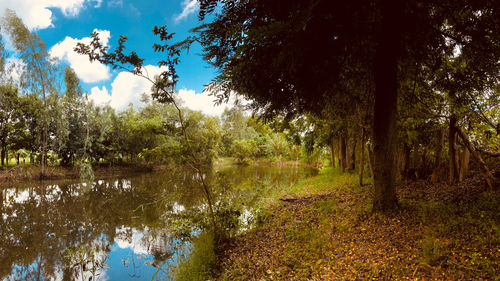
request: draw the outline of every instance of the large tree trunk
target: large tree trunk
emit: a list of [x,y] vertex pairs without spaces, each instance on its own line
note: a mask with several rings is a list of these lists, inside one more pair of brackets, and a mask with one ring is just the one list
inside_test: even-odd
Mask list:
[[364,153],[365,147],[364,149],[365,137],[365,129],[363,128],[361,128],[361,133],[360,146],[360,150],[359,169],[359,185],[362,186],[363,186],[364,159]]
[[396,172],[394,160],[396,143],[397,92],[398,88],[397,70],[398,66],[398,55],[400,50],[401,38],[401,29],[402,22],[400,18],[403,11],[401,1],[381,1],[381,12],[382,20],[378,36],[378,45],[376,49],[374,68],[375,95],[373,135],[374,139],[374,196],[373,211],[387,211],[396,208],[398,204],[395,187],[395,176]]
[[459,161],[457,141],[458,133],[457,121],[456,117],[452,114],[449,121],[449,133],[448,137],[449,145],[449,183],[451,184],[458,181],[459,171]]

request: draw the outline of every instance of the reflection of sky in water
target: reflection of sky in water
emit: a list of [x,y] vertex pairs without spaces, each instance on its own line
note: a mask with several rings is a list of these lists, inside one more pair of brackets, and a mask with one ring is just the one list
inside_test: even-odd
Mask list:
[[[152,276],[156,276],[154,280],[168,280],[168,269],[170,265],[176,264],[178,257],[177,253],[173,254],[171,258],[166,262],[156,264],[154,255],[150,253],[156,246],[158,250],[165,250],[165,245],[160,245],[166,241],[157,240],[152,242],[149,246],[144,244],[145,233],[149,230],[146,228],[143,232],[132,228],[122,227],[117,229],[117,235],[112,246],[111,245],[109,254],[98,250],[96,253],[96,259],[100,261],[104,261],[104,265],[98,269],[92,280],[97,280],[101,281],[110,280],[152,280]],[[38,275],[40,259],[26,267],[22,267],[17,265],[13,266],[12,276],[4,280],[34,280],[38,279]],[[84,271],[82,276],[82,272],[75,266],[76,272],[74,276],[78,278],[77,280],[88,280],[93,275],[88,271]],[[57,268],[54,276],[48,279],[58,281],[63,279],[63,273],[61,268]],[[128,239],[122,235],[126,232],[131,232],[132,236]],[[41,280],[44,280],[42,276]]]
[[[193,187],[193,177],[188,175],[146,174],[125,179],[107,180],[97,180],[91,184],[76,182],[43,185],[38,187],[0,189],[0,280],[67,280],[82,280],[81,268],[65,260],[66,250],[80,243],[84,245],[86,253],[93,251],[96,259],[105,262],[99,266],[95,280],[152,280],[152,276],[162,280],[168,279],[169,266],[177,264],[180,253],[187,250],[188,244],[172,238],[166,218],[194,210],[198,213],[208,208],[202,192]],[[250,229],[256,214],[250,202],[265,195],[263,191],[290,185],[303,176],[299,176],[296,169],[278,168],[272,167],[255,169],[237,167],[224,171],[232,187],[229,193],[214,191],[218,195],[225,194],[227,201],[241,207],[241,230]],[[83,272],[83,280],[89,280],[91,274],[88,270]],[[155,205],[147,205],[160,197],[166,199]],[[73,272],[68,272],[67,267],[72,267]]]

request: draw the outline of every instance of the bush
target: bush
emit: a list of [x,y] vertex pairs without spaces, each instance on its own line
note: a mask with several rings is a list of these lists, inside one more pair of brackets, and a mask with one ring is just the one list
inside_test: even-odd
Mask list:
[[256,153],[257,149],[257,144],[255,141],[251,140],[247,140],[243,139],[243,140],[234,140],[231,146],[231,151],[232,155],[236,158],[238,163],[243,164],[244,164],[248,163],[249,159],[253,157]]

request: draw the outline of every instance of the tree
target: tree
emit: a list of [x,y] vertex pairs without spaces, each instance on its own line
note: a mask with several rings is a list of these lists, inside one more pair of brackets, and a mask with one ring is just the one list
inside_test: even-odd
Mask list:
[[[457,1],[450,3],[446,1],[394,1],[384,0],[367,2],[361,1],[298,1],[291,3],[283,1],[229,1],[205,0],[200,2],[200,19],[213,12],[217,5],[221,5],[213,20],[195,29],[197,35],[187,41],[200,41],[205,51],[204,58],[222,71],[211,86],[225,93],[219,97],[224,100],[232,90],[254,101],[252,107],[257,111],[269,116],[284,111],[290,114],[301,112],[319,112],[324,106],[333,105],[344,97],[352,104],[359,104],[354,93],[361,90],[360,81],[372,81],[365,94],[374,96],[373,120],[374,168],[374,210],[390,210],[397,206],[395,187],[395,157],[398,96],[413,73],[423,71],[431,77],[426,82],[436,79],[432,72],[441,65],[450,51],[448,42],[457,38],[473,50],[483,52],[489,48],[497,53],[494,42],[498,42],[498,26],[493,18],[499,14],[492,1],[473,2]],[[489,58],[485,61],[499,61],[494,58]],[[488,39],[481,39],[483,34]]]
[[136,53],[132,51],[127,55],[123,53],[125,48],[126,36],[121,35],[118,42],[118,46],[114,51],[109,52],[107,47],[103,46],[99,41],[99,36],[97,32],[90,34],[93,39],[90,45],[80,43],[75,47],[75,51],[82,54],[88,55],[90,61],[96,60],[102,63],[110,65],[114,68],[120,68],[146,79],[152,83],[152,96],[161,103],[167,103],[173,105],[177,112],[179,127],[183,137],[183,144],[189,157],[186,159],[186,164],[195,171],[201,183],[207,199],[212,225],[215,231],[217,228],[213,207],[210,189],[205,180],[204,171],[204,167],[203,156],[197,156],[196,151],[191,144],[185,117],[176,99],[176,93],[175,88],[178,77],[175,66],[178,64],[181,47],[176,44],[172,45],[167,41],[171,39],[174,34],[168,33],[165,26],[160,27],[154,26],[153,33],[159,36],[162,44],[154,44],[153,48],[157,52],[167,52],[166,59],[158,62],[160,67],[165,66],[168,68],[155,78],[143,74],[143,63],[144,59],[140,58]]
[[65,68],[64,82],[65,80],[66,89],[64,96],[56,98],[58,102],[54,105],[54,108],[60,108],[60,117],[57,123],[59,124],[55,139],[58,141],[58,152],[61,158],[61,165],[69,166],[74,164],[75,157],[83,155],[83,153],[86,131],[84,126],[85,122],[84,117],[84,113],[83,92],[81,88],[79,79],[73,69],[72,70],[69,66]]
[[15,119],[17,119],[15,114],[19,107],[19,100],[17,88],[10,85],[0,85],[0,147],[1,153],[0,157],[1,161],[1,165],[4,165],[6,160],[8,165],[8,158],[7,154],[8,148],[8,143],[9,139],[15,128],[15,124],[20,121]]
[[23,85],[34,94],[41,95],[43,104],[42,124],[43,128],[42,137],[42,177],[45,173],[46,157],[47,150],[49,121],[47,115],[47,95],[55,90],[55,84],[56,66],[51,59],[49,55],[45,44],[41,38],[35,33],[29,31],[23,23],[12,10],[6,9],[5,14],[2,20],[2,24],[12,40],[15,48],[20,54],[21,59],[25,62],[26,68],[22,76]]

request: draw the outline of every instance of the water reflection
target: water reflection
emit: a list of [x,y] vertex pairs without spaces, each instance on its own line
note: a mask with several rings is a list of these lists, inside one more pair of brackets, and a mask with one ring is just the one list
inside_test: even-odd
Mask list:
[[[186,246],[187,241],[179,237],[169,218],[175,217],[181,214],[198,213],[206,207],[203,193],[194,175],[188,172],[169,172],[137,175],[127,178],[99,180],[92,183],[60,182],[26,188],[16,187],[0,190],[0,280],[135,280],[168,279],[169,265],[177,261],[180,250]],[[214,193],[219,201],[241,206],[241,219],[247,222],[251,214],[251,206],[265,194],[265,190],[279,189],[291,185],[300,178],[310,175],[312,171],[304,168],[270,167],[229,167],[207,178],[220,181]]]

